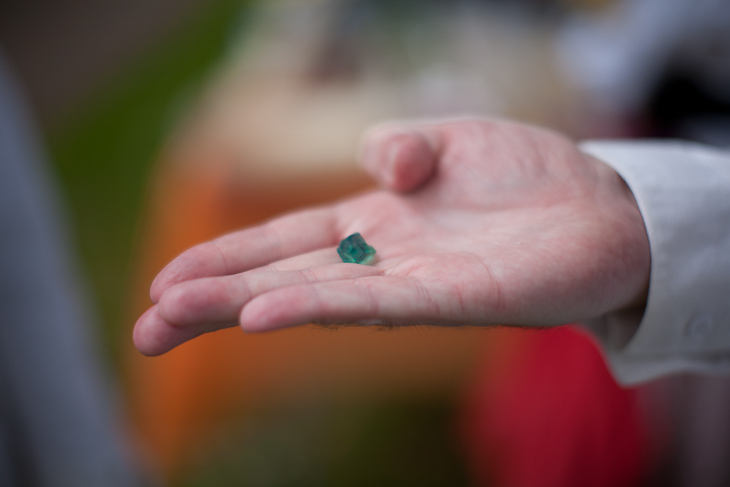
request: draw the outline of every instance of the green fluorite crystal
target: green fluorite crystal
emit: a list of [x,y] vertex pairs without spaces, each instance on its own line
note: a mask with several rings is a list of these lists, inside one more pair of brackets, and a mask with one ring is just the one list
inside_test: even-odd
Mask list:
[[354,233],[341,241],[337,251],[344,263],[349,263],[368,264],[373,258],[376,252],[374,248],[366,243],[360,233]]

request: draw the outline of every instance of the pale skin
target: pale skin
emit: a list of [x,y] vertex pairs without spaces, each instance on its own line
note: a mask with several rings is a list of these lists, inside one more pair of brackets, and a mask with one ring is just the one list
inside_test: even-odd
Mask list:
[[[161,271],[151,286],[152,307],[138,319],[134,332],[135,345],[145,355],[159,355],[204,333],[235,326],[252,333],[312,323],[378,325],[479,325],[550,326],[582,321],[611,312],[644,307],[650,273],[650,251],[644,224],[633,195],[622,179],[607,165],[580,152],[573,142],[554,132],[506,121],[471,119],[447,122],[386,124],[372,129],[364,138],[359,162],[383,189],[321,207],[305,210],[204,243],[181,254]],[[357,231],[378,251],[373,265],[343,264],[335,250],[340,240]]]

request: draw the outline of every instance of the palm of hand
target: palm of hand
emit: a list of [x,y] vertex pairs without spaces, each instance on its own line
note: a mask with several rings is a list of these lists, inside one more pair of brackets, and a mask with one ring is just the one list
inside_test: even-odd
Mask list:
[[[489,121],[465,121],[436,125],[383,128],[369,135],[363,163],[375,178],[392,191],[383,190],[331,206],[284,217],[261,227],[230,235],[186,252],[163,270],[151,288],[156,305],[138,320],[134,341],[143,353],[158,354],[202,333],[237,324],[252,332],[312,322],[326,323],[476,325],[501,324],[526,325],[553,325],[584,319],[640,302],[648,280],[648,246],[641,217],[630,193],[617,174],[603,164],[580,153],[574,145],[557,134],[521,125]],[[359,231],[379,252],[373,266],[340,263],[334,248],[341,238]]]

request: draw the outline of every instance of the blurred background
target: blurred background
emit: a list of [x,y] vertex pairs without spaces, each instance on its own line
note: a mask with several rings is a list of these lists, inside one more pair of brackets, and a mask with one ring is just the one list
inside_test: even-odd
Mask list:
[[[503,330],[359,329],[324,330],[308,327],[248,337],[235,328],[203,337],[158,358],[144,358],[131,347],[131,326],[149,304],[148,285],[164,264],[189,246],[292,209],[336,199],[372,187],[353,160],[359,135],[371,124],[388,119],[481,115],[506,117],[550,127],[576,138],[679,137],[730,147],[730,4],[725,0],[423,0],[168,0],[115,2],[111,0],[5,0],[0,6],[0,48],[28,113],[51,178],[55,179],[69,216],[70,263],[78,268],[90,318],[81,339],[88,341],[101,377],[90,381],[125,440],[124,464],[141,485],[203,486],[452,485],[730,485],[730,420],[723,412],[730,403],[728,380],[679,375],[630,390],[615,385],[590,338],[571,326],[542,333]],[[9,104],[0,108],[12,120]]]

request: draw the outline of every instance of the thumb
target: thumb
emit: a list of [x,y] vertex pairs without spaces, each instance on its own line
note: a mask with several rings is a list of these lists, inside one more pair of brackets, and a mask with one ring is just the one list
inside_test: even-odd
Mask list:
[[374,127],[365,134],[362,141],[360,155],[360,162],[366,172],[378,182],[384,188],[398,192],[406,192],[414,190],[426,183],[435,171],[438,162],[439,152],[439,138],[435,128],[427,126],[412,126],[396,123],[392,123]]

